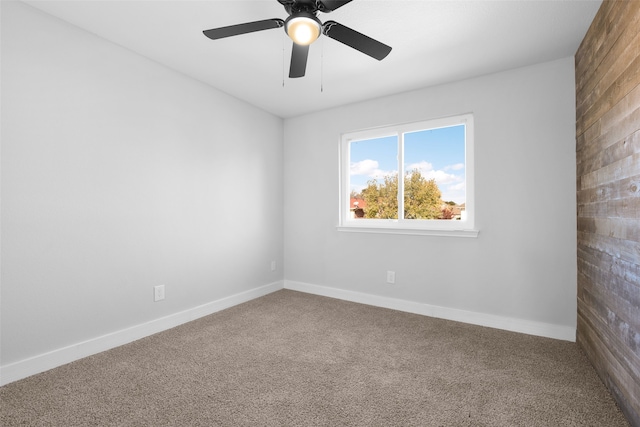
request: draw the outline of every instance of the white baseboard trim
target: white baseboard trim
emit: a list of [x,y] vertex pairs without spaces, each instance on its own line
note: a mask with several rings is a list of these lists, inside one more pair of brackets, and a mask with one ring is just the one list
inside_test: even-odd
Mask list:
[[571,327],[500,316],[444,307],[357,292],[293,281],[284,280],[284,288],[297,291],[390,309],[416,314],[510,331],[574,342],[576,341],[576,329]]
[[102,352],[180,325],[199,318],[237,305],[282,289],[287,289],[359,303],[438,318],[533,335],[575,342],[576,338],[576,329],[571,327],[511,318],[450,308],[357,292],[293,281],[283,280],[236,294],[167,316],[52,351],[0,367],[0,386],[34,375],[94,354]]
[[201,305],[167,316],[91,339],[0,367],[0,386],[34,375],[94,354],[114,348],[194,320],[274,292],[283,288],[283,281],[278,281]]

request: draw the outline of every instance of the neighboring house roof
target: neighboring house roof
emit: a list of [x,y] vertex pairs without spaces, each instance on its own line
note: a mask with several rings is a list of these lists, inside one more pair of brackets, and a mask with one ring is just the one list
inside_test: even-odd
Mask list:
[[462,210],[464,210],[459,206],[451,206],[451,210],[454,215],[460,215]]
[[364,199],[351,198],[350,201],[350,209],[362,208],[362,209],[366,208],[366,203]]

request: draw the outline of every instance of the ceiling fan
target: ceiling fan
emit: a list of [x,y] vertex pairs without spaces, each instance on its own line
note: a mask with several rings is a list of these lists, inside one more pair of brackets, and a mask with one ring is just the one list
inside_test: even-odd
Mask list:
[[285,9],[289,16],[286,20],[275,18],[216,28],[203,31],[204,35],[214,40],[253,32],[284,27],[286,34],[294,41],[290,67],[289,78],[301,77],[305,75],[309,46],[322,34],[357,50],[378,60],[384,59],[393,48],[334,21],[327,21],[323,24],[316,16],[318,12],[329,13],[347,4],[353,0],[277,0]]

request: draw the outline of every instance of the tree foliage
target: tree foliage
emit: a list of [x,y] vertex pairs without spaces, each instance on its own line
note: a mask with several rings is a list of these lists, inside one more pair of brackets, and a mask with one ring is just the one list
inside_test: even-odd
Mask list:
[[398,219],[398,202],[397,198],[398,190],[398,177],[395,173],[394,175],[384,177],[382,182],[378,183],[376,179],[369,181],[367,186],[362,192],[362,196],[366,203],[365,218]]
[[[437,219],[441,217],[442,211],[441,193],[434,179],[427,180],[417,169],[404,176],[404,219]],[[382,181],[375,180],[368,181],[367,186],[361,193],[366,203],[365,218],[398,219],[398,174],[383,177]]]
[[418,170],[415,170],[405,176],[404,183],[405,187],[404,191],[405,195],[404,200],[404,219],[436,219],[440,218],[442,201],[441,200],[441,193],[436,183],[435,179],[428,180],[422,176]]

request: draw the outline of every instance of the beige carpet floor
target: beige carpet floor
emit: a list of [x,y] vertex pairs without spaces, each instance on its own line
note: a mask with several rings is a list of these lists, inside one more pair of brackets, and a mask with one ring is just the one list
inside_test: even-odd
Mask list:
[[0,392],[0,426],[13,426],[510,426],[629,426],[590,364],[575,343],[525,335],[421,316],[290,291],[283,290],[138,341],[1,387]]

